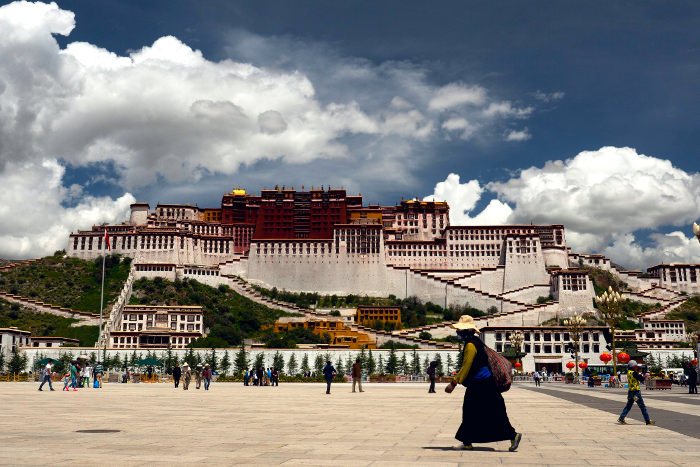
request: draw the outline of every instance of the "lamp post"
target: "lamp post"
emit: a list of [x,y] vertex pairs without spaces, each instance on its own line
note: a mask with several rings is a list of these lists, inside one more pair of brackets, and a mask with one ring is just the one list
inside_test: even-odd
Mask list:
[[700,243],[700,225],[694,222],[693,225],[693,232],[696,237]]
[[600,312],[603,316],[603,319],[610,328],[611,332],[613,361],[613,375],[617,378],[617,362],[615,344],[615,331],[617,324],[624,314],[621,302],[627,299],[623,294],[613,291],[612,287],[609,287],[607,291],[600,295],[595,297],[595,301]]
[[524,339],[523,333],[517,332],[510,335],[509,341],[514,349],[515,349],[516,363],[521,363],[521,369],[522,367],[522,363],[520,360],[521,355],[520,354],[520,349]]
[[584,318],[575,313],[573,317],[564,320],[564,325],[568,330],[574,346],[575,362],[575,382],[579,383],[579,365],[578,367],[579,346],[581,335],[586,322]]

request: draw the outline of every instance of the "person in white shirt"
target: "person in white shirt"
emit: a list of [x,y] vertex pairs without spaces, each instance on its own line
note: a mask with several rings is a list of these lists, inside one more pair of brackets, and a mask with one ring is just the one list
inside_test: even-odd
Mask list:
[[47,382],[49,383],[50,390],[53,391],[52,383],[51,379],[52,371],[53,360],[49,360],[42,373],[43,379],[42,377],[42,382],[38,390],[41,391],[44,384]]
[[84,387],[89,387],[90,385],[90,377],[92,372],[92,368],[89,364],[87,361],[83,368],[81,374],[82,381]]

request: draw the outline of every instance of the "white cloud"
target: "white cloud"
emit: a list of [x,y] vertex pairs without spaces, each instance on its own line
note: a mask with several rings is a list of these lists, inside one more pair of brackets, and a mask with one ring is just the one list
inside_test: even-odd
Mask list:
[[511,130],[506,132],[505,136],[505,140],[507,141],[520,142],[525,141],[531,139],[532,136],[527,128],[520,130]]
[[534,110],[534,108],[530,106],[522,108],[514,106],[511,102],[504,101],[502,102],[493,102],[486,107],[482,112],[488,117],[505,117],[528,118]]
[[485,103],[487,95],[486,90],[479,86],[471,86],[460,83],[451,83],[436,90],[429,102],[429,109],[439,111],[465,105],[474,105],[479,106]]
[[[633,148],[604,147],[596,151],[585,151],[568,160],[549,161],[542,168],[534,167],[523,170],[516,176],[504,182],[490,182],[483,189],[476,180],[460,185],[458,174],[449,174],[445,181],[437,184],[433,196],[447,201],[455,213],[450,215],[454,224],[492,223],[497,224],[513,223],[564,224],[567,229],[567,243],[576,251],[586,253],[594,252],[606,254],[620,264],[634,268],[644,268],[660,262],[700,262],[700,245],[694,237],[687,237],[681,232],[663,233],[658,230],[668,226],[687,226],[688,235],[692,232],[691,225],[700,211],[700,174],[686,172],[673,166],[670,161],[637,153]],[[482,212],[475,215],[471,212],[484,194],[489,192],[498,195]],[[635,239],[639,230],[650,230],[648,245],[643,245]]]
[[536,99],[546,103],[563,99],[565,97],[565,93],[562,91],[557,91],[550,93],[546,93],[538,90],[533,94]]
[[452,225],[488,225],[503,224],[508,218],[512,211],[508,205],[497,200],[492,200],[475,218],[469,215],[483,195],[484,189],[477,180],[471,180],[465,183],[460,183],[460,175],[451,172],[444,181],[436,184],[433,195],[427,196],[424,200],[446,201],[450,207],[450,221]]
[[[0,173],[0,213],[0,257],[19,259],[45,255],[66,247],[69,233],[79,228],[88,229],[92,226],[104,222],[115,223],[120,222],[127,218],[130,204],[136,200],[128,193],[118,198],[84,196],[80,188],[74,185],[69,188],[63,186],[62,181],[65,170],[55,159],[47,159],[37,163],[25,163],[9,162],[6,166],[6,170]],[[75,196],[81,196],[81,202],[68,208],[65,203],[72,201]]]
[[457,117],[453,118],[450,118],[444,121],[441,128],[450,132],[458,132],[460,137],[465,140],[469,139],[474,135],[478,128],[466,119],[462,117]]

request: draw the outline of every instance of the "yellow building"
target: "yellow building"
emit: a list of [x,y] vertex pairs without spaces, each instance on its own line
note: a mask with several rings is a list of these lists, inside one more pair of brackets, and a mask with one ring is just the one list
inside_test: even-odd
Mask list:
[[323,318],[293,317],[281,317],[276,321],[273,329],[275,333],[293,330],[296,328],[303,328],[311,331],[318,336],[322,336],[327,333],[331,338],[330,344],[336,346],[346,346],[350,349],[359,349],[363,348],[372,349],[376,349],[376,343],[366,334],[347,328],[341,319],[333,317]]
[[202,218],[203,222],[221,222],[221,208],[204,208]]
[[379,321],[380,322],[388,322],[394,324],[394,329],[401,329],[401,308],[398,306],[382,306],[360,305],[357,309],[355,322],[358,324],[365,325]]

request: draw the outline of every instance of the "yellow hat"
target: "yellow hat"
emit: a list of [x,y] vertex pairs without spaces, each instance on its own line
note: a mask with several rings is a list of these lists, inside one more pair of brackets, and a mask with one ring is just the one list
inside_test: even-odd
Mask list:
[[459,330],[473,329],[477,332],[480,332],[476,325],[472,316],[466,315],[462,315],[457,322],[452,324],[452,327]]

